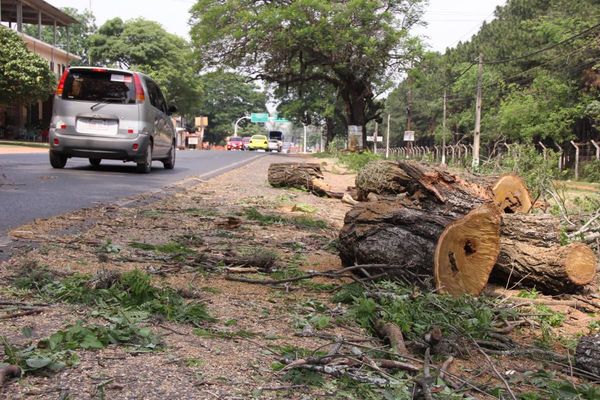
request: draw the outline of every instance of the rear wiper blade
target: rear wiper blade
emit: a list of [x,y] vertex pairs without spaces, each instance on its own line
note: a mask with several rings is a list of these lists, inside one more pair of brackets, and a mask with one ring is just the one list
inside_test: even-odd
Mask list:
[[128,98],[124,96],[124,97],[119,98],[115,97],[110,97],[102,98],[102,101],[99,102],[91,106],[90,109],[93,110],[98,106],[106,102],[114,100],[118,100],[118,101],[122,102]]

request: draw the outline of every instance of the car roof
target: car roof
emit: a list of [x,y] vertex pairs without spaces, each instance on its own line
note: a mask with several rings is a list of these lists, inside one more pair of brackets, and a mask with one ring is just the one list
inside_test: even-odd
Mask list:
[[146,75],[140,72],[131,70],[127,70],[115,68],[101,67],[79,66],[74,66],[69,68],[69,71],[80,71],[85,70],[90,71],[96,71],[100,72],[100,70],[108,72],[125,73],[131,74],[136,73],[137,73],[145,77],[146,77]]

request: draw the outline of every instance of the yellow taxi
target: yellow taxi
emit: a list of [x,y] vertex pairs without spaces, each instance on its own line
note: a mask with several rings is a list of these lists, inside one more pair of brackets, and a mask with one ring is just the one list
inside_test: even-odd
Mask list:
[[267,149],[268,151],[268,140],[266,136],[264,135],[254,135],[253,137],[252,135],[249,145],[249,149],[252,150],[257,150],[261,149],[266,151]]

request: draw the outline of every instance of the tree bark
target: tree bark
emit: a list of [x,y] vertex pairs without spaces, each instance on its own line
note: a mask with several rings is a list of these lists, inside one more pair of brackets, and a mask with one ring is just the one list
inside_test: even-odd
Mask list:
[[581,338],[576,348],[575,359],[577,367],[600,377],[600,334],[594,334],[596,335],[585,336]]
[[343,193],[333,192],[324,180],[319,164],[313,163],[274,163],[269,166],[268,173],[268,183],[275,187],[288,187],[308,190],[312,193],[321,196],[326,196],[342,199]]
[[557,294],[578,291],[595,280],[597,261],[595,254],[587,245],[580,243],[573,243],[566,246],[560,246],[560,222],[556,217],[546,214],[503,214],[500,230],[500,253],[491,277],[495,280],[511,286],[533,287],[545,294]]
[[456,294],[465,293],[478,294],[486,284],[497,255],[499,243],[498,230],[500,219],[496,208],[488,203],[464,215],[447,209],[444,204],[422,203],[423,208],[408,208],[404,202],[406,200],[385,200],[369,203],[360,203],[347,213],[344,226],[339,237],[340,256],[344,266],[367,264],[381,264],[398,265],[394,270],[384,270],[394,277],[432,289],[434,285],[442,291]]

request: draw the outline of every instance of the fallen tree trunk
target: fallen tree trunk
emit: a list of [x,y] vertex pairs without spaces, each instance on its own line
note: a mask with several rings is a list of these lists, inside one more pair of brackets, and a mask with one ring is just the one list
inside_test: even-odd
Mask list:
[[594,334],[596,335],[585,336],[580,339],[576,348],[575,357],[577,367],[583,370],[587,371],[596,376],[600,376],[600,334]]
[[534,287],[544,294],[555,294],[578,291],[595,279],[597,260],[594,253],[587,245],[580,243],[573,243],[566,246],[561,246],[560,241],[559,220],[553,216],[545,214],[540,215],[530,214],[503,214],[500,230],[500,253],[491,276],[493,280],[500,281],[504,284],[528,287]]
[[340,256],[344,266],[359,264],[387,264],[403,266],[396,269],[381,271],[398,278],[430,288],[434,286],[431,278],[435,278],[435,286],[442,291],[454,294],[468,293],[478,294],[486,284],[499,250],[499,228],[500,218],[496,207],[490,204],[485,204],[466,214],[457,213],[456,208],[448,207],[443,203],[422,202],[423,209],[405,207],[401,200],[382,200],[377,202],[359,204],[347,213],[344,226],[339,237]]
[[404,193],[413,196],[418,194],[421,187],[429,188],[434,195],[438,196],[438,201],[445,197],[451,187],[451,193],[460,194],[455,188],[462,188],[468,191],[471,196],[479,197],[482,201],[493,200],[500,209],[508,213],[527,213],[532,205],[528,189],[522,179],[515,175],[493,176],[455,175],[442,168],[414,162],[402,161],[398,162],[386,161],[373,161],[365,166],[356,176],[356,185],[358,192],[358,200],[365,202],[369,193],[391,197]]
[[313,163],[273,163],[269,166],[268,173],[268,180],[269,184],[275,187],[288,187],[308,190],[315,195],[332,197],[341,199],[344,193],[333,192],[329,186],[324,182],[324,178],[319,164]]

